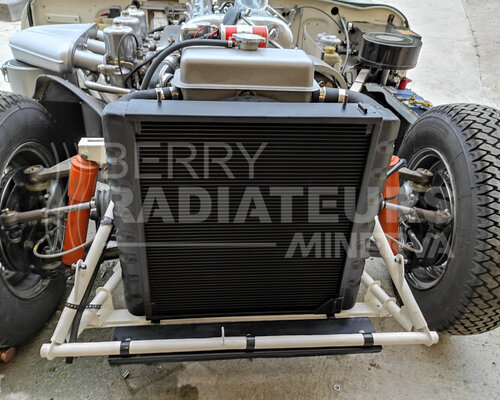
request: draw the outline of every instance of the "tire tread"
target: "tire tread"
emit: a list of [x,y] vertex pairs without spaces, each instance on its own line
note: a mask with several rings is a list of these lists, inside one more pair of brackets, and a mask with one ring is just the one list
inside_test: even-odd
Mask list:
[[469,289],[459,298],[460,304],[454,315],[450,315],[449,322],[440,328],[452,334],[464,335],[481,333],[491,330],[500,325],[500,224],[499,209],[500,189],[498,177],[500,176],[499,166],[500,152],[500,112],[494,108],[473,104],[453,104],[440,106],[432,109],[431,113],[439,113],[448,118],[460,128],[463,142],[467,147],[471,157],[472,173],[475,180],[472,190],[477,194],[478,200],[475,204],[478,219],[476,225],[476,234],[473,249],[473,265],[466,283]]
[[10,108],[19,104],[20,103],[28,101],[38,104],[36,101],[23,95],[16,94],[4,91],[0,91],[0,113],[7,111]]

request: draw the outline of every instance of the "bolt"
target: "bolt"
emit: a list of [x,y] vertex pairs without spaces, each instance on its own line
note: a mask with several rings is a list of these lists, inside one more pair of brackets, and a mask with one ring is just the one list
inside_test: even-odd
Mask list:
[[130,371],[129,370],[125,370],[122,374],[123,379],[127,379],[129,377],[130,373]]
[[432,177],[433,175],[433,174],[430,170],[423,168],[417,168],[417,172],[422,173],[420,174],[424,175],[428,177]]
[[24,172],[26,174],[30,174],[38,171],[42,169],[43,167],[40,165],[33,165],[35,166],[31,166],[25,169]]

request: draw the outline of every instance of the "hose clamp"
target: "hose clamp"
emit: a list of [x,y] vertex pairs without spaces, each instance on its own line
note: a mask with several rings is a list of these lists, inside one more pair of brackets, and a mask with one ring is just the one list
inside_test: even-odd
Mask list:
[[155,89],[157,97],[158,104],[159,103],[161,103],[165,98],[162,88],[156,87]]
[[172,100],[179,100],[180,97],[179,92],[177,88],[172,86],[173,87],[169,87],[169,88],[171,95]]
[[344,103],[344,102],[346,95],[346,90],[341,88],[341,89],[338,90],[338,103]]
[[319,96],[318,101],[321,103],[325,102],[326,96],[326,87],[322,86],[319,90]]

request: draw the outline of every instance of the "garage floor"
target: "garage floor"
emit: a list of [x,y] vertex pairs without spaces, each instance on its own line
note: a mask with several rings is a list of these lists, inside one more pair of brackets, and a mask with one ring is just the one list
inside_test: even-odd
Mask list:
[[[48,341],[56,322],[57,314],[39,336],[19,349],[17,357],[8,365],[0,364],[0,399],[180,399],[186,400],[203,399],[371,399],[375,398],[422,399],[500,399],[500,329],[490,333],[471,337],[457,337],[441,336],[440,343],[430,348],[419,346],[386,347],[381,354],[288,359],[267,359],[163,364],[146,366],[110,367],[104,358],[78,359],[71,365],[66,365],[63,360],[47,361],[40,358],[38,354],[41,343]],[[496,0],[440,0],[421,0],[411,2],[395,0],[389,2],[404,10],[413,28],[424,37],[424,45],[418,67],[408,75],[414,80],[412,88],[436,104],[451,102],[477,102],[500,107],[500,98],[498,65],[500,50],[500,26],[497,20],[500,13],[500,2]],[[19,23],[0,23],[0,62],[11,57],[6,43],[10,34],[19,28]],[[372,273],[384,282],[387,278],[378,260],[370,260],[369,268]],[[378,330],[397,328],[391,321],[380,321],[375,325]],[[87,338],[109,339],[110,332],[87,333]],[[1,81],[0,89],[8,89],[8,85]]]

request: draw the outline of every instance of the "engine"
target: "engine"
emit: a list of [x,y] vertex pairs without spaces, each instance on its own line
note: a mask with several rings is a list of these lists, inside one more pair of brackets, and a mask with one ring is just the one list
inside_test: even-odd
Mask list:
[[293,35],[287,20],[264,1],[239,0],[232,6],[221,9],[207,0],[192,0],[186,4],[184,15],[170,21],[168,25],[148,32],[144,11],[131,6],[114,18],[112,24],[100,30],[97,24],[83,24],[38,26],[21,31],[11,39],[10,46],[17,61],[37,68],[30,80],[43,73],[57,74],[85,89],[95,96],[109,102],[115,100],[120,96],[140,87],[150,62],[162,50],[176,43],[197,39],[234,41],[234,48],[194,47],[172,53],[161,62],[147,87],[174,87],[181,98],[188,100],[221,100],[245,96],[263,97],[271,100],[293,102],[309,102],[313,93],[319,89],[318,83],[314,80],[315,62],[304,50],[292,49]]
[[[319,7],[303,6],[273,8],[264,0],[239,0],[223,2],[204,0],[191,0],[186,3],[163,12],[159,19],[132,5],[122,11],[118,6],[110,7],[106,20],[99,23],[37,26],[23,30],[12,37],[10,45],[15,58],[4,66],[13,90],[31,96],[38,76],[45,74],[57,75],[80,87],[92,96],[109,103],[134,90],[170,87],[175,99],[214,101],[251,97],[258,101],[308,102],[318,98],[319,87],[350,88],[359,91],[365,82],[376,82],[384,86],[398,87],[401,82],[406,82],[405,71],[415,66],[421,46],[420,37],[406,27],[394,25],[391,18],[387,23],[371,24],[360,22],[347,23],[335,7],[331,11],[335,19]],[[171,52],[155,64],[164,50],[194,40],[198,42]],[[233,42],[231,48],[216,47],[216,41]],[[151,77],[147,74],[153,64],[155,69]]]

